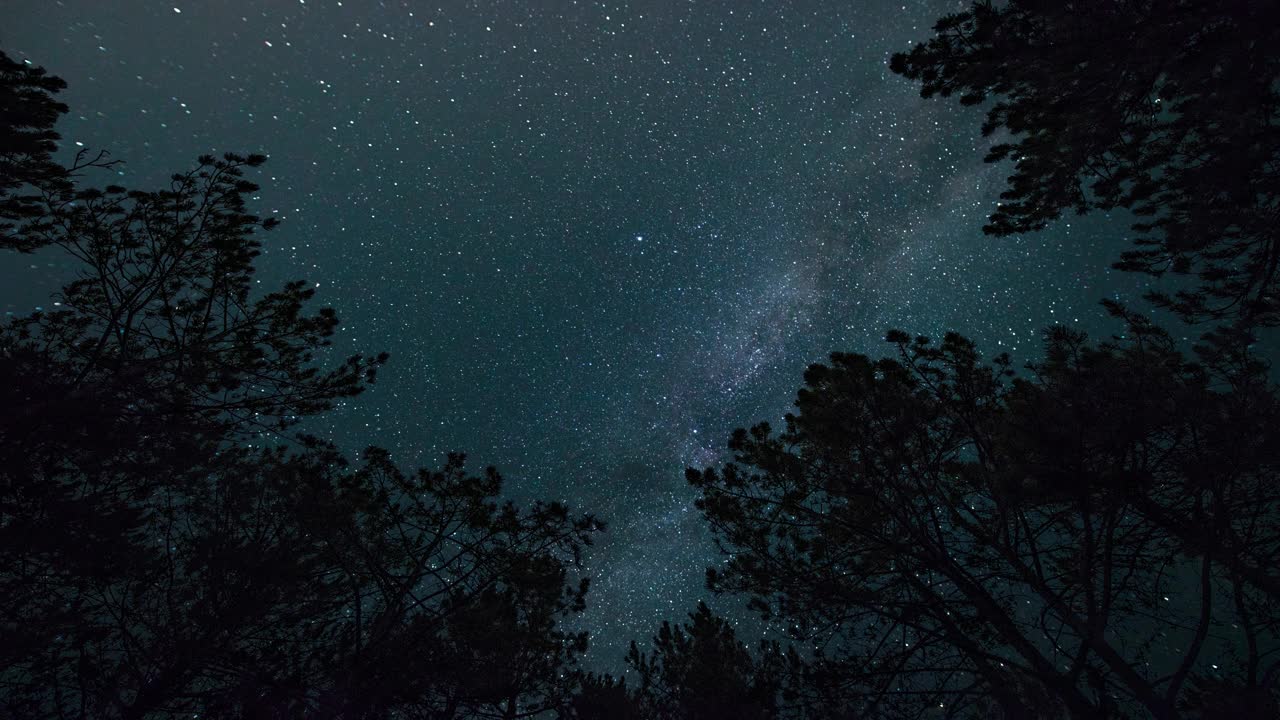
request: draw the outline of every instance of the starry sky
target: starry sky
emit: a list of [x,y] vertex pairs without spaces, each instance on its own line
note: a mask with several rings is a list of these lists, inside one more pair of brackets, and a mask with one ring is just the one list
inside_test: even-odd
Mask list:
[[[261,152],[269,155],[254,211],[281,219],[259,264],[263,287],[305,277],[344,320],[333,354],[387,350],[393,358],[375,387],[310,428],[352,451],[380,444],[404,465],[437,465],[451,449],[504,472],[512,499],[560,499],[604,517],[611,528],[586,560],[593,585],[584,624],[595,631],[590,663],[617,667],[627,640],[649,636],[662,619],[680,619],[704,598],[703,571],[718,558],[682,470],[715,462],[732,428],[782,416],[807,366],[835,350],[881,354],[889,327],[936,336],[951,328],[1019,361],[1036,358],[1039,329],[1059,321],[1105,332],[1099,298],[1137,299],[1143,281],[1105,270],[1126,234],[1125,221],[1099,216],[1066,219],[1034,237],[988,238],[980,230],[1009,169],[981,163],[988,141],[979,137],[980,110],[920,98],[914,85],[887,72],[888,55],[927,37],[934,18],[963,6],[951,0],[784,1],[406,0],[7,0],[0,47],[68,80],[63,147],[105,149],[126,163],[110,181],[149,189],[205,152]],[[0,310],[26,314],[45,302],[70,270],[63,257],[41,254],[0,261]],[[711,607],[741,617],[741,602],[719,597]]]

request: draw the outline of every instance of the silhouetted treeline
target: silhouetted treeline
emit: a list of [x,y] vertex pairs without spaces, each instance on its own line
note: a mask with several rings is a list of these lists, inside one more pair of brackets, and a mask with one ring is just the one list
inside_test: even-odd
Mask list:
[[59,248],[76,263],[77,277],[61,291],[53,310],[15,319],[0,329],[0,612],[0,716],[11,718],[250,717],[254,718],[519,717],[562,705],[586,635],[563,631],[558,621],[583,609],[586,580],[576,580],[575,562],[600,524],[552,502],[519,508],[500,501],[501,479],[495,471],[469,475],[456,455],[441,469],[404,473],[382,449],[370,448],[354,466],[332,447],[296,432],[296,423],[364,390],[386,357],[356,355],[332,368],[317,368],[313,354],[327,344],[338,322],[333,310],[305,311],[313,291],[300,281],[268,293],[250,292],[260,233],[274,224],[247,213],[244,197],[258,189],[242,175],[265,160],[260,156],[205,157],[159,192],[82,187],[77,175],[105,158],[63,167],[53,160],[59,81],[0,55],[0,93],[5,145],[0,152],[0,212],[6,246],[20,250]]
[[689,471],[703,510],[731,558],[725,570],[708,575],[713,589],[751,595],[753,607],[823,653],[804,669],[799,703],[822,709],[845,708],[851,716],[1062,717],[1270,717],[1274,710],[1279,586],[1274,560],[1280,544],[1280,440],[1276,401],[1261,363],[1210,347],[1194,361],[1182,357],[1166,333],[1131,315],[1125,339],[1096,345],[1061,327],[1047,334],[1046,360],[1015,378],[1005,357],[983,364],[970,342],[951,334],[940,344],[891,333],[898,356],[877,360],[859,355],[833,354],[830,366],[813,366],[783,433],[762,424],[733,436],[735,462],[717,470]]
[[0,242],[11,251],[62,250],[78,270],[49,311],[12,319],[0,333],[0,718],[527,718],[670,720],[809,718],[1268,718],[1280,716],[1280,398],[1254,334],[1276,324],[1276,112],[1279,22],[1266,2],[1015,2],[976,5],[937,24],[935,37],[891,63],[932,93],[988,106],[987,133],[1005,133],[990,159],[1013,161],[1010,185],[987,230],[1001,235],[1045,228],[1065,210],[1130,209],[1139,219],[1138,247],[1122,255],[1120,268],[1186,276],[1154,301],[1202,324],[1191,347],[1134,310],[1107,303],[1123,334],[1098,342],[1064,326],[1046,330],[1043,359],[1021,368],[1004,355],[987,360],[958,333],[936,342],[891,331],[885,357],[838,353],[810,370],[781,431],[762,424],[732,434],[733,461],[687,474],[727,561],[707,579],[726,606],[745,604],[770,627],[770,639],[746,638],[704,605],[632,648],[614,674],[585,673],[578,665],[592,629],[567,623],[588,601],[580,554],[603,524],[556,503],[504,503],[498,472],[468,473],[457,455],[440,468],[405,472],[377,447],[353,461],[298,426],[373,383],[386,355],[357,355],[327,368],[316,361],[339,323],[332,309],[308,310],[313,290],[299,281],[270,292],[251,291],[260,235],[274,225],[246,207],[260,155],[204,157],[158,192],[92,186],[93,173],[113,162],[103,155],[56,160],[59,80],[0,54]]

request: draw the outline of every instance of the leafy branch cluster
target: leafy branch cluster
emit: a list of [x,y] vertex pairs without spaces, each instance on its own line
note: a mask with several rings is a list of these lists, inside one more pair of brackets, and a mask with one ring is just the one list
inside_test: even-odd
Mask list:
[[262,155],[205,156],[159,191],[82,187],[81,172],[107,164],[102,156],[61,167],[54,159],[61,81],[0,55],[0,84],[6,145],[0,149],[0,216],[5,246],[16,251],[60,250],[79,268],[49,311],[17,318],[0,327],[0,366],[9,380],[0,391],[0,647],[0,718],[252,717],[257,718],[530,717],[564,705],[587,634],[567,630],[564,621],[583,610],[588,581],[579,574],[582,552],[603,525],[556,502],[519,507],[501,500],[502,480],[495,470],[471,475],[458,454],[438,470],[401,471],[384,450],[369,448],[353,466],[333,447],[297,431],[298,424],[371,385],[387,355],[355,355],[328,369],[318,364],[339,322],[334,310],[305,311],[315,291],[299,280],[272,292],[256,292],[253,277],[262,234],[276,223],[248,213],[246,198],[259,189],[244,174],[266,161]]
[[1116,267],[1131,271],[1194,276],[1174,292],[1154,291],[1151,298],[1188,319],[1239,320],[1270,326],[1279,322],[1280,243],[1276,220],[1280,205],[1280,55],[1280,11],[1271,3],[1249,1],[1160,0],[1060,3],[1035,0],[983,1],[937,22],[934,38],[892,58],[891,69],[921,83],[924,96],[957,96],[962,104],[988,107],[982,134],[999,136],[986,160],[1013,164],[1008,187],[984,230],[1000,236],[1043,229],[1066,211],[1128,209],[1135,215],[1136,247],[1123,253]]

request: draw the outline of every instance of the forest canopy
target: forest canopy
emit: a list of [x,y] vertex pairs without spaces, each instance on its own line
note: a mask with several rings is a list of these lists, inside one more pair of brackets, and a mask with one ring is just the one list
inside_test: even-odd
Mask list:
[[582,622],[592,588],[588,552],[606,523],[561,501],[512,502],[497,468],[471,470],[457,452],[435,467],[407,469],[376,441],[356,455],[308,431],[340,403],[361,397],[392,358],[375,351],[334,359],[338,311],[316,305],[315,284],[298,280],[263,290],[256,267],[277,223],[254,209],[263,154],[202,155],[156,190],[95,184],[115,158],[60,150],[61,79],[0,52],[0,243],[7,254],[58,253],[75,271],[46,310],[9,317],[0,331],[0,667],[0,718],[377,718],[627,720],[903,718],[1269,718],[1280,716],[1280,404],[1266,345],[1280,320],[1276,118],[1280,17],[1264,2],[1061,3],[978,3],[937,23],[933,37],[892,58],[890,69],[920,83],[922,93],[981,107],[994,145],[987,159],[1009,169],[1008,186],[984,229],[995,235],[1035,233],[1072,211],[1131,214],[1137,245],[1121,250],[1116,268],[1153,275],[1152,307],[1179,324],[1168,327],[1113,299],[1102,304],[1117,334],[1093,339],[1074,326],[1046,327],[1038,357],[989,356],[958,331],[936,340],[891,329],[880,354],[836,352],[806,371],[791,414],[732,432],[724,460],[685,473],[724,562],[706,571],[712,600],[660,624],[605,673],[583,662],[596,629]]

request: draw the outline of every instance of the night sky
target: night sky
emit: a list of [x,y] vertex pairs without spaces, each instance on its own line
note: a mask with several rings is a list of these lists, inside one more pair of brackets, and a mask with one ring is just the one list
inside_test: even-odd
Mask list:
[[[1103,330],[1099,298],[1136,299],[1142,281],[1103,270],[1127,233],[1120,218],[1067,219],[1035,237],[994,239],[979,230],[1009,168],[984,165],[979,110],[919,98],[916,86],[887,72],[888,55],[928,36],[934,18],[963,6],[956,2],[651,2],[279,0],[265,1],[7,0],[0,47],[67,80],[64,148],[103,148],[127,163],[111,181],[149,189],[205,152],[268,153],[255,212],[280,218],[259,265],[263,288],[306,277],[344,320],[333,354],[386,350],[393,357],[375,388],[310,427],[354,452],[371,443],[387,447],[403,465],[437,465],[451,449],[503,471],[513,499],[556,498],[604,517],[611,528],[587,561],[593,584],[585,624],[594,630],[592,663],[617,666],[626,640],[648,637],[663,618],[680,619],[704,597],[703,572],[717,555],[683,478],[684,467],[715,462],[732,428],[782,416],[807,366],[835,350],[881,354],[887,328],[932,335],[958,329],[990,354],[1008,350],[1019,362],[1037,357],[1040,329],[1057,321]],[[57,255],[6,256],[0,266],[0,310],[20,315],[46,302],[71,267]],[[720,597],[712,608],[739,618],[741,601]]]

